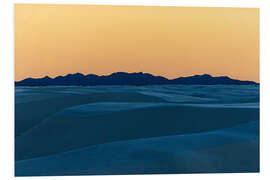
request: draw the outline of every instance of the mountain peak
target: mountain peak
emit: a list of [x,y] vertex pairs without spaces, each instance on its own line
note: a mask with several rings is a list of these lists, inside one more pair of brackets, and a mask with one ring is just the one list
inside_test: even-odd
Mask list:
[[211,75],[207,74],[204,74],[200,76],[204,77],[213,77]]
[[214,77],[208,74],[197,75],[185,77],[181,77],[174,79],[170,80],[164,77],[160,76],[155,76],[149,73],[137,72],[130,73],[124,72],[115,72],[109,75],[104,75],[100,76],[93,74],[84,75],[80,73],[70,74],[65,75],[67,76],[58,76],[53,79],[46,75],[44,78],[33,79],[35,78],[28,78],[18,82],[14,82],[16,86],[24,86],[59,85],[90,85],[88,86],[95,85],[160,85],[171,84],[178,85],[176,84],[193,85],[216,85],[220,84],[225,85],[257,85],[258,83],[251,81],[243,81],[229,78],[228,76],[224,76]]
[[43,79],[53,79],[48,76],[44,76]]

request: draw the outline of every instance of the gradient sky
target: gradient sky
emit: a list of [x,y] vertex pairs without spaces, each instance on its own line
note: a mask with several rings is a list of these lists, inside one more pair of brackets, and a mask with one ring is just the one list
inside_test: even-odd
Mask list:
[[217,8],[195,7],[164,7],[130,6],[104,6],[82,5],[49,5],[15,4],[15,81],[30,77],[42,77],[46,75],[53,77],[70,73],[80,72],[84,74],[96,74],[101,75],[119,71],[130,72],[147,72],[156,75],[161,75],[171,79],[184,76],[207,73],[216,76],[224,75],[243,80],[251,80],[259,82],[259,8]]

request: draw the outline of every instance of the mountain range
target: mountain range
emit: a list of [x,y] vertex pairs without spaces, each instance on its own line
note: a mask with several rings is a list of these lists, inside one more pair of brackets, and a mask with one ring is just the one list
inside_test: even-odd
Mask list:
[[70,74],[65,75],[67,76],[58,76],[54,78],[49,78],[51,77],[46,76],[42,78],[27,78],[21,81],[15,82],[15,86],[40,86],[57,85],[61,86],[68,85],[82,86],[105,85],[138,85],[136,86],[145,85],[158,85],[173,84],[196,85],[258,85],[258,83],[251,81],[243,81],[235,79],[231,79],[229,76],[224,76],[214,77],[208,74],[190,76],[186,77],[181,77],[174,79],[168,79],[164,77],[160,76],[155,76],[151,74],[139,72],[137,73],[116,72],[109,75],[101,75],[101,76],[93,74],[84,75],[80,73]]

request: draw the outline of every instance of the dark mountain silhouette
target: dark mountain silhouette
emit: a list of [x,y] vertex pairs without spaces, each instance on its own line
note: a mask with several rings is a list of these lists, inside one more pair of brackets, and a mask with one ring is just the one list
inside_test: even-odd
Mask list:
[[170,80],[164,77],[160,76],[155,76],[151,74],[147,73],[141,73],[143,72],[135,73],[118,72],[108,75],[104,75],[100,76],[93,74],[84,75],[80,73],[70,74],[63,76],[59,76],[55,78],[51,78],[47,76],[40,78],[28,78],[21,81],[15,82],[15,86],[37,86],[60,85],[80,85],[84,86],[91,85],[148,85],[176,84],[197,85],[258,85],[258,83],[251,81],[243,81],[230,78],[226,76],[214,77],[207,74],[190,76],[188,77],[181,77],[174,79]]

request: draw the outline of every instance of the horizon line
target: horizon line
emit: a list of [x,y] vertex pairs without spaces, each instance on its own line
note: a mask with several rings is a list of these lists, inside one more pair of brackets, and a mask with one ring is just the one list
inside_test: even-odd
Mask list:
[[[151,74],[153,73],[141,72],[143,71],[133,72],[117,71],[115,72],[110,73],[106,74],[102,74],[102,75],[92,73],[86,74],[79,72],[72,73],[68,73],[64,75],[57,75],[54,77],[50,77],[49,75],[45,75],[41,77],[27,77],[21,80],[15,81],[17,80],[14,80],[15,84],[17,82],[23,81],[23,80],[31,78],[32,79],[41,79],[47,77],[51,79],[55,79],[55,78],[60,76],[64,77],[69,75],[82,74],[84,76],[92,75],[101,76],[109,76],[116,73],[136,74],[140,74],[138,73],[145,74],[149,74],[153,76],[166,78],[166,79],[170,80],[174,80],[175,79],[195,76],[199,76],[208,75],[212,77],[228,77],[232,79],[231,76],[226,75],[214,76],[210,74],[206,73],[199,74],[195,74],[187,76],[181,76],[181,75],[175,78],[167,78],[166,76]],[[260,80],[259,82],[251,80],[243,80],[237,79],[235,80],[245,81],[249,81],[254,82],[260,84]]]

